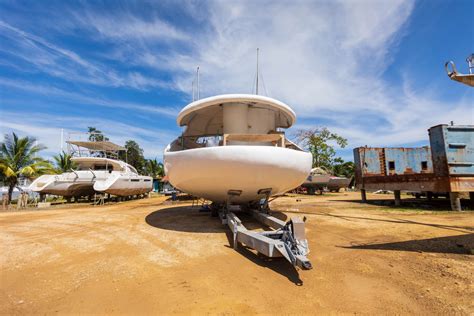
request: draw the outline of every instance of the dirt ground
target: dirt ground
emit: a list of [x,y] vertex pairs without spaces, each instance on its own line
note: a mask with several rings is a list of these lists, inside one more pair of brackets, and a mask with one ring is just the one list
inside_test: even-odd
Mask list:
[[277,217],[307,216],[307,233],[313,270],[297,271],[282,259],[265,260],[246,248],[236,251],[229,246],[227,230],[217,219],[199,211],[188,202],[171,204],[160,197],[97,207],[54,208],[46,210],[0,212],[0,314],[261,314],[359,313],[364,314],[474,314],[474,212],[450,212],[448,203],[442,202],[441,206],[423,205],[424,212],[411,202],[400,208],[392,207],[391,196],[369,195],[372,204],[360,204],[358,193],[341,193],[322,196],[288,196],[273,201],[271,206]]

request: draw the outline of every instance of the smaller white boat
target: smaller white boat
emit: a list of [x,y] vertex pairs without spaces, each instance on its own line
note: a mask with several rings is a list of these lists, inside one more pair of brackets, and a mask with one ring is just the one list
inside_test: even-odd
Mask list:
[[[44,175],[38,178],[30,185],[30,189],[41,194],[49,194],[63,196],[67,198],[72,197],[91,196],[98,192],[119,196],[127,196],[143,194],[151,191],[153,182],[151,177],[139,175],[136,169],[132,166],[122,161],[114,159],[102,157],[74,157],[70,159],[78,166],[73,170],[57,175]],[[96,152],[101,146],[105,151],[118,150],[124,148],[108,142],[67,142],[70,144],[80,146]]]
[[128,196],[142,194],[152,191],[152,186],[153,184],[152,177],[139,175],[136,169],[132,166],[122,161],[112,160],[111,163],[115,164],[113,168],[109,170],[105,177],[99,178],[94,183],[93,187],[94,191],[107,193],[118,196]]
[[330,191],[338,191],[342,188],[346,188],[349,186],[351,179],[343,177],[332,176],[329,172],[322,168],[317,167],[312,169],[310,174],[305,181],[301,186],[307,189],[309,194],[314,194],[318,191],[321,192],[325,189],[328,189]]
[[[99,169],[106,166],[106,161],[101,161],[97,160],[95,164],[88,160],[89,157],[83,157],[79,158],[71,158],[77,165],[76,170],[56,175],[42,175],[31,183],[30,189],[42,195],[47,194],[62,196],[67,198],[71,197],[90,196],[95,193],[93,186],[97,176],[104,176],[104,169],[101,173]],[[106,159],[104,158],[95,158],[98,159]]]

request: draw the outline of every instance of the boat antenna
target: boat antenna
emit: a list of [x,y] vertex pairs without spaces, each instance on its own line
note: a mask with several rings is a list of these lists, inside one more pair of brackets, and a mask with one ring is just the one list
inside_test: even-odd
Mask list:
[[199,66],[197,66],[197,100],[201,99],[200,98],[200,93],[199,78]]
[[195,90],[194,86],[195,82],[193,79],[192,84],[192,100],[194,103],[195,99]]
[[468,62],[469,74],[473,74],[474,64],[474,53],[470,55],[466,58],[467,64]]
[[257,59],[256,68],[256,95],[260,94],[259,93],[258,89],[259,87],[259,48],[257,48],[257,57],[256,61]]

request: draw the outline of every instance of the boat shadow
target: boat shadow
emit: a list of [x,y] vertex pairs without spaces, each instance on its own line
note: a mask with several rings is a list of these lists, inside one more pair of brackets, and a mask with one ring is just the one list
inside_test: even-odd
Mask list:
[[414,252],[447,253],[454,254],[463,254],[474,255],[474,234],[464,234],[462,235],[450,236],[424,239],[395,242],[372,244],[366,244],[346,246],[340,246],[341,248],[352,249],[385,250],[405,251]]
[[148,214],[145,219],[146,223],[151,226],[162,229],[182,232],[199,233],[223,233],[226,231],[226,227],[222,225],[218,219],[211,217],[209,212],[200,212],[200,208],[187,205],[178,206],[161,209]]
[[[212,217],[209,212],[201,212],[199,207],[186,206],[176,206],[158,210],[148,214],[145,218],[146,223],[151,226],[156,228],[181,232],[198,233],[225,233],[229,243],[224,247],[232,248],[233,242],[233,238],[232,234],[226,225],[222,225],[219,218]],[[283,258],[268,258],[263,255],[258,254],[249,248],[242,245],[237,250],[238,253],[255,264],[273,271],[285,277],[296,285],[303,285],[303,281],[300,278],[297,270]],[[242,214],[242,218],[249,221],[245,221],[245,225],[249,229],[257,228],[256,223],[251,221],[251,216]],[[288,217],[281,212],[273,211],[272,215],[284,221]]]

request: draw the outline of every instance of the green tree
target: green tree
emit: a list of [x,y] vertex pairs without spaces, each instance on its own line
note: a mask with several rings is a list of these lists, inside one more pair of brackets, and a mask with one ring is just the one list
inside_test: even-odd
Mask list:
[[143,155],[143,150],[136,142],[132,140],[128,140],[125,144],[126,151],[125,152],[123,151],[119,153],[119,158],[122,160],[127,161],[127,163],[133,166],[138,172],[142,172],[144,171],[145,163],[145,159]]
[[55,162],[56,167],[55,169],[57,173],[61,173],[68,172],[72,169],[76,168],[76,164],[71,160],[72,156],[72,155],[69,154],[63,151],[63,152],[58,154],[58,155],[53,156],[53,158]]
[[335,145],[337,145],[341,148],[344,148],[347,144],[347,139],[344,138],[335,133],[330,132],[326,127],[311,129],[297,131],[296,136],[297,142],[299,143],[312,154],[313,158],[312,166],[325,168],[331,171],[334,164],[337,163]]
[[89,141],[108,141],[109,139],[99,130],[94,127],[88,127],[89,139]]
[[338,176],[342,176],[347,178],[351,178],[354,176],[355,170],[355,166],[353,162],[351,161],[344,161],[340,158],[336,158],[332,170],[334,175]]
[[49,162],[35,155],[46,147],[39,145],[35,145],[35,138],[29,137],[20,138],[14,133],[11,135],[5,134],[3,143],[0,143],[0,170],[3,175],[5,184],[8,186],[8,194],[10,201],[11,199],[13,190],[18,184],[18,180],[20,176],[31,177],[39,175],[52,170],[53,168]]
[[162,163],[157,161],[156,159],[157,158],[153,159],[146,160],[145,167],[145,174],[154,178],[164,177],[164,167]]

